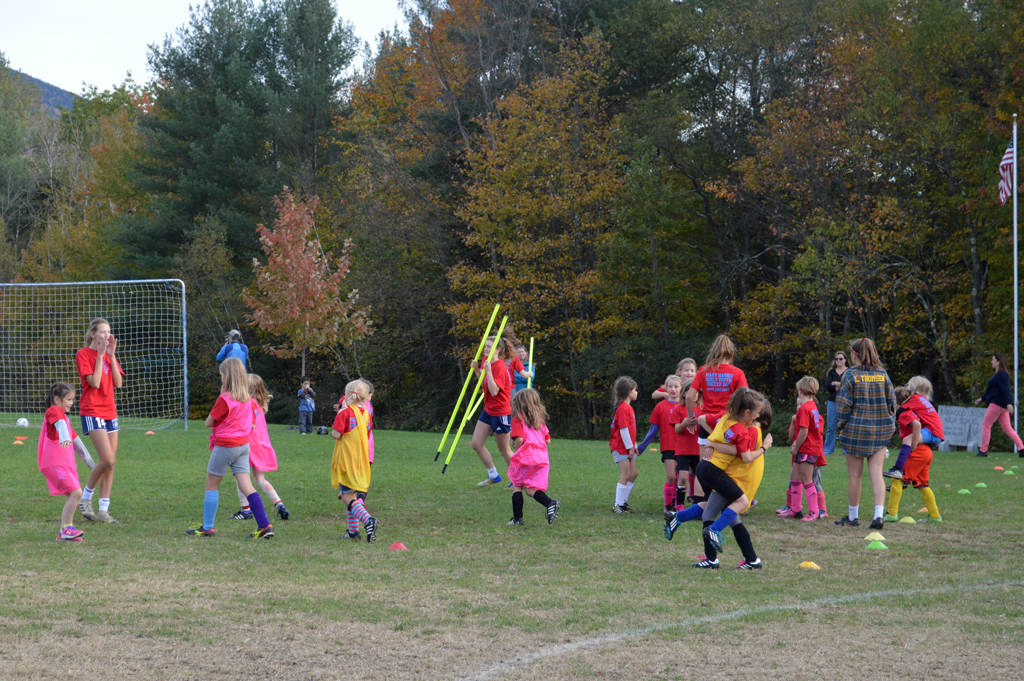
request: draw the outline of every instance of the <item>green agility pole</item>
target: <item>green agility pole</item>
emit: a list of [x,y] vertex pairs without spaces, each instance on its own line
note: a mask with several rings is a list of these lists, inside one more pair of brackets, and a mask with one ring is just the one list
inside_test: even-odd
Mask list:
[[[455,406],[435,456],[434,463],[437,462],[450,432],[460,406],[473,376],[473,372],[471,369],[467,374],[465,382],[457,402]],[[478,361],[481,355],[492,326],[500,307],[500,304],[496,304],[474,357],[474,362]]]
[[[459,439],[466,424],[469,420],[471,416],[472,410],[468,407],[455,435],[441,473],[444,474],[451,460]],[[497,331],[496,336],[486,360],[490,365],[508,318],[506,315],[502,320]],[[483,387],[485,372],[482,370],[472,394],[475,395],[478,390],[482,392],[487,387]]]
[[534,374],[533,363],[534,337],[531,337],[527,369],[531,374],[527,382],[527,387],[529,390],[532,386],[533,372]]

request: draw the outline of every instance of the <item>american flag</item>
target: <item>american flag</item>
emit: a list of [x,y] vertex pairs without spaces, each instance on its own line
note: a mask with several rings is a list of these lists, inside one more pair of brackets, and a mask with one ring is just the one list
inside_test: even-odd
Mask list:
[[999,196],[1001,204],[1005,205],[1006,201],[1012,194],[1015,152],[1012,140],[1003,156],[999,168],[1000,179],[999,186]]

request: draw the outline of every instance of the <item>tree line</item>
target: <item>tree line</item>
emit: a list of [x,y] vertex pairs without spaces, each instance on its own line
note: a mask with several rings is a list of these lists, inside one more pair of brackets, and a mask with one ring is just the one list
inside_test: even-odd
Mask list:
[[795,381],[806,372],[822,379],[833,351],[857,336],[876,339],[894,381],[925,374],[942,402],[963,403],[981,393],[990,353],[1009,350],[1012,319],[1011,215],[996,199],[997,170],[1022,96],[1024,9],[1008,1],[882,0],[704,0],[682,3],[665,0],[417,0],[408,8],[408,29],[382,32],[357,69],[358,40],[331,0],[209,0],[149,54],[151,81],[86,92],[57,120],[42,115],[32,90],[0,63],[0,275],[34,281],[177,276],[188,286],[194,404],[213,399],[214,356],[228,328],[241,328],[254,348],[253,366],[281,394],[271,418],[292,419],[300,364],[269,351],[290,343],[253,319],[257,271],[267,260],[256,226],[273,224],[286,190],[312,207],[309,229],[321,253],[344,253],[349,268],[337,296],[344,302],[354,289],[373,335],[339,337],[309,349],[307,372],[333,395],[359,374],[374,382],[377,419],[382,426],[423,430],[445,424],[490,309],[500,301],[521,340],[535,337],[539,386],[562,436],[605,437],[613,379],[630,374],[648,395],[685,355],[701,361],[712,338],[723,329],[733,335],[750,382],[777,401],[792,399]]

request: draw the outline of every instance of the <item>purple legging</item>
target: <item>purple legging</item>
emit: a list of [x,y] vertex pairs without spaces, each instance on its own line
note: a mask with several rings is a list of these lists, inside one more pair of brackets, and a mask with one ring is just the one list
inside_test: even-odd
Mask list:
[[1024,444],[1019,436],[1013,429],[1010,420],[1008,409],[994,404],[989,404],[983,419],[982,432],[981,451],[987,452],[989,447],[992,426],[998,421],[1002,429],[1014,444],[1017,450],[1024,448]]

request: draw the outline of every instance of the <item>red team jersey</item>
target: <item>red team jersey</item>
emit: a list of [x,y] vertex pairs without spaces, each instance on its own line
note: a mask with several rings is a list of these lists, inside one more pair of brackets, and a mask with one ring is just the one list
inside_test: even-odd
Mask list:
[[[698,440],[699,434],[699,426],[696,425],[692,427],[693,432],[688,428],[684,428],[681,433],[675,433],[675,454],[678,455],[700,455]],[[685,403],[681,402],[673,407],[669,419],[670,429],[675,432],[675,425],[683,422],[688,416],[688,411]],[[701,416],[701,411],[698,406],[695,410],[695,416]]]
[[331,428],[342,434],[348,433],[356,428],[357,422],[354,411],[356,408],[365,413],[367,409],[355,405],[351,405],[340,410],[336,416]]
[[798,452],[817,457],[816,465],[824,465],[824,453],[823,438],[824,422],[813,399],[801,404],[796,413],[795,428],[795,434],[799,435],[800,428],[807,428],[807,435]]
[[511,415],[511,392],[512,380],[509,368],[503,360],[496,360],[490,364],[492,375],[499,389],[497,395],[492,395],[487,386],[487,382],[485,377],[482,387],[484,391],[484,409],[489,416],[500,416]]
[[[117,418],[114,394],[113,378],[111,373],[112,369],[108,356],[104,355],[100,387],[96,389],[91,387],[86,378],[94,373],[97,359],[98,351],[91,348],[81,348],[76,355],[76,363],[80,376],[82,389],[79,412],[83,416],[90,416],[108,420],[112,420]],[[113,369],[124,375],[124,372],[116,361]]]
[[628,455],[629,451],[626,447],[619,433],[620,429],[626,428],[632,441],[634,448],[637,444],[636,439],[636,425],[635,414],[633,409],[628,402],[624,401],[617,406],[611,425],[610,447],[612,451],[622,455]]
[[748,387],[743,371],[736,367],[727,364],[723,364],[713,369],[701,367],[698,371],[690,387],[700,392],[703,400],[703,414],[723,414],[729,399],[735,390],[742,387]]
[[921,423],[922,428],[926,428],[934,435],[940,439],[945,440],[942,423],[937,411],[928,399],[921,395],[915,394],[904,403],[903,407],[914,412]]
[[659,432],[660,444],[662,452],[675,452],[677,444],[677,438],[674,428],[670,423],[670,418],[674,409],[681,403],[674,403],[670,402],[666,399],[659,402],[656,406],[650,418],[649,423],[659,426]]
[[[46,427],[45,436],[48,440],[55,441],[59,441],[59,434],[55,426],[58,421],[64,421],[67,417],[60,407],[52,404],[45,413],[44,418]],[[73,428],[69,428],[69,434],[72,441],[78,436]]]

